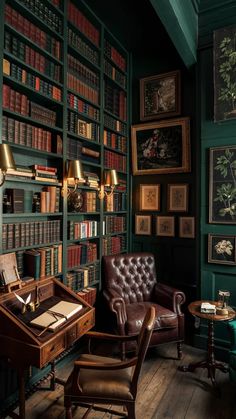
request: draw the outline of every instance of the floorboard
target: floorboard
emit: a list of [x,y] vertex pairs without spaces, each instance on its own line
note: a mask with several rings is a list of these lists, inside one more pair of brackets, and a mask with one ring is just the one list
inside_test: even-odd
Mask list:
[[[219,397],[213,388],[205,370],[199,368],[193,372],[182,372],[178,370],[178,366],[198,361],[205,358],[206,354],[205,351],[199,350],[188,345],[184,345],[183,350],[183,358],[180,362],[177,358],[176,344],[168,344],[148,351],[142,370],[139,382],[138,393],[136,404],[136,419],[236,419],[236,383],[229,382],[229,375],[217,370],[216,379],[217,383],[221,390],[221,396]],[[55,392],[45,390],[36,392],[27,399],[26,406],[26,419],[64,419],[63,394],[63,387],[57,384]],[[111,415],[107,412],[92,411],[89,415],[89,419],[118,419],[119,416]],[[62,378],[66,378],[69,374],[73,366],[72,361],[65,366],[57,368],[57,374]],[[73,408],[73,419],[81,419],[86,409],[79,407]],[[117,410],[123,408],[112,406]]]

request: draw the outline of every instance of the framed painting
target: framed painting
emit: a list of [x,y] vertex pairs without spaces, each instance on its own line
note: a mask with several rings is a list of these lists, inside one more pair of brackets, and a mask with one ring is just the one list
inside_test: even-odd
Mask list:
[[186,216],[187,217],[179,217],[179,237],[184,238],[195,238],[195,218]]
[[173,71],[170,72],[140,79],[140,120],[142,121],[176,116],[180,114],[180,71]]
[[183,118],[138,125],[132,125],[131,130],[132,158],[133,175],[157,174],[163,174],[188,172],[191,170],[190,157],[190,151],[189,118]]
[[136,213],[135,218],[135,234],[138,235],[151,235],[151,216],[149,215],[137,215]]
[[140,184],[140,210],[147,211],[160,211],[160,184]]
[[167,210],[170,212],[186,212],[188,209],[188,184],[168,184],[167,199]]
[[223,146],[221,147],[209,148],[209,223],[232,224],[236,224],[236,171],[235,173],[236,165],[236,146]]
[[175,218],[172,216],[157,216],[156,219],[156,235],[159,236],[163,236],[174,237],[175,235]]
[[214,53],[214,118],[215,122],[233,119],[236,119],[236,62],[235,58],[236,52],[236,45],[235,41],[236,37],[236,25],[215,30],[214,35],[213,47]]
[[236,265],[236,259],[235,236],[231,236],[219,235],[209,234],[208,237],[208,263],[226,264],[231,265]]

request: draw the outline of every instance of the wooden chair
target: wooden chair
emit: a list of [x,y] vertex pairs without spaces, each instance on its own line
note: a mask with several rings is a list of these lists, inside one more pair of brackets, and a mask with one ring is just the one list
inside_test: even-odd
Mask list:
[[[155,309],[152,305],[148,310],[144,319],[140,333],[137,337],[137,351],[134,357],[127,360],[121,360],[114,358],[88,354],[82,354],[79,359],[74,364],[74,368],[67,381],[64,388],[64,404],[66,411],[66,419],[72,419],[72,404],[80,405],[88,407],[88,409],[83,417],[84,419],[92,409],[103,411],[108,411],[113,414],[127,417],[130,419],[135,419],[135,404],[138,380],[142,364],[144,360],[153,330],[154,323],[156,316]],[[130,340],[130,337],[126,336],[108,335],[110,334],[95,332],[88,332],[87,335],[92,338],[106,340],[110,340],[114,342],[121,342]],[[127,410],[127,414],[104,408],[105,407],[99,405],[123,405]]]

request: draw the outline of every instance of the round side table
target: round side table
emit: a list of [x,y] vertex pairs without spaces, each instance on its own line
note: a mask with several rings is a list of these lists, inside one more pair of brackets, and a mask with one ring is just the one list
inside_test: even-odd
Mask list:
[[224,372],[228,372],[228,368],[222,363],[215,360],[214,347],[214,322],[219,321],[227,321],[231,320],[236,316],[236,312],[230,308],[229,312],[225,315],[201,313],[201,304],[204,302],[208,302],[212,304],[218,305],[218,303],[214,301],[209,301],[200,300],[191,303],[188,307],[189,312],[194,316],[208,320],[208,337],[207,352],[207,356],[206,360],[194,363],[190,363],[189,365],[179,366],[178,369],[184,372],[193,372],[197,368],[206,368],[208,371],[208,378],[210,378],[213,386],[216,386],[215,375],[216,368]]

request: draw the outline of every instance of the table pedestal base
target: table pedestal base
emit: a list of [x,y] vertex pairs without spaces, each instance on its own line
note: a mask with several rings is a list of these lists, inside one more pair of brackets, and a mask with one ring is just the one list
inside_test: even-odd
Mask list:
[[213,320],[209,320],[208,323],[208,342],[207,359],[203,361],[200,361],[195,363],[191,363],[188,365],[179,366],[178,369],[179,370],[183,372],[193,372],[198,368],[206,368],[208,371],[208,378],[210,378],[212,383],[214,387],[217,387],[216,383],[215,376],[216,369],[218,369],[225,373],[229,372],[228,371],[228,367],[222,363],[215,361],[214,350],[214,324]]

